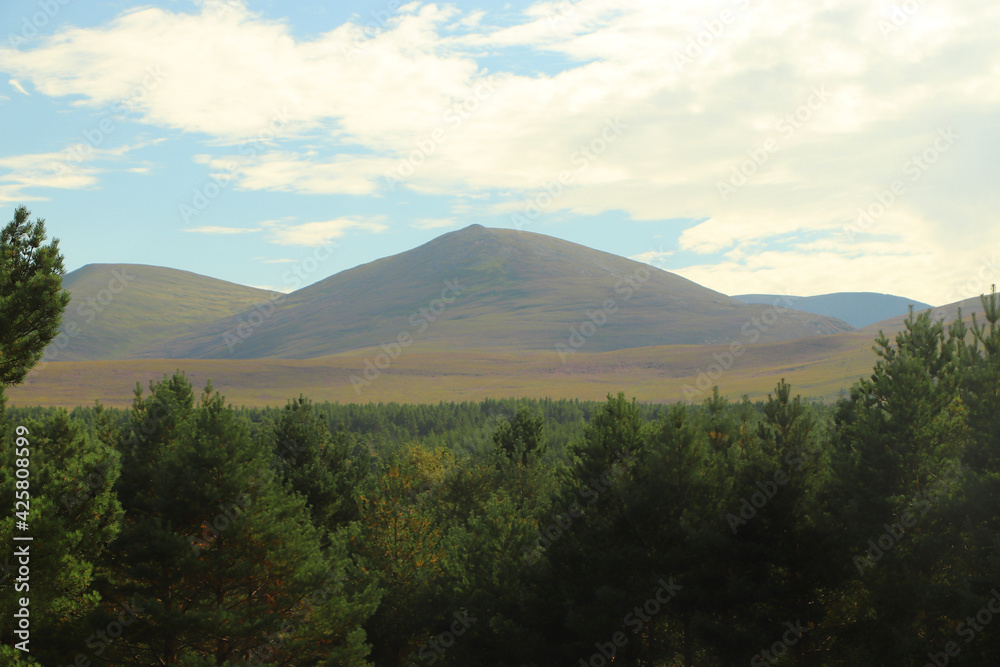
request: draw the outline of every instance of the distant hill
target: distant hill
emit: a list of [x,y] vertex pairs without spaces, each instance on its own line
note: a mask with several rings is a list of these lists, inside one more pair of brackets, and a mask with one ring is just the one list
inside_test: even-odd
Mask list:
[[275,307],[234,345],[230,344],[240,322],[250,322],[253,310],[203,324],[165,344],[139,351],[137,356],[179,358],[311,358],[406,340],[416,348],[437,349],[502,348],[512,350],[554,350],[558,342],[569,344],[572,326],[586,333],[585,351],[594,352],[654,345],[693,344],[788,340],[852,330],[846,323],[829,317],[793,311],[775,312],[768,307],[743,303],[671,273],[618,256],[540,234],[475,225],[443,235],[414,249],[346,270],[275,301]]
[[812,296],[794,296],[755,294],[738,295],[733,297],[744,303],[753,304],[779,304],[799,310],[839,319],[858,329],[893,317],[906,315],[911,304],[917,312],[933,307],[929,304],[893,295],[867,292],[843,292]]
[[[959,308],[967,324],[971,322],[971,316],[976,313],[980,323],[984,322],[981,297],[973,297],[961,301],[930,309],[931,318],[936,321],[943,320],[946,325],[957,320]],[[902,330],[908,314],[900,315],[863,327],[862,332],[875,334],[882,329],[887,335]],[[915,308],[914,313],[918,314],[928,309]]]
[[[413,403],[472,400],[505,396],[602,399],[608,392],[624,391],[646,402],[698,401],[709,395],[713,384],[732,399],[747,394],[752,399],[765,398],[780,378],[790,381],[795,392],[812,399],[835,400],[860,377],[869,375],[877,358],[872,348],[879,329],[891,338],[903,328],[906,316],[897,316],[855,331],[783,341],[748,344],[739,356],[730,356],[728,343],[709,345],[664,345],[571,355],[564,365],[552,349],[468,348],[412,349],[392,362],[372,383],[359,388],[350,380],[363,374],[366,362],[382,351],[377,345],[313,359],[149,359],[41,364],[31,371],[23,384],[9,388],[8,395],[13,405],[88,405],[98,396],[107,405],[128,406],[137,379],[143,386],[181,367],[198,387],[209,379],[236,405],[280,405],[302,393],[316,400],[347,402],[394,401]],[[960,305],[964,315],[983,312],[978,297],[932,310],[932,317],[952,322]]]
[[71,300],[62,317],[63,334],[46,349],[45,361],[120,359],[166,355],[163,345],[194,328],[232,315],[273,296],[273,292],[244,286],[177,269],[133,264],[90,264],[64,275],[62,287],[70,293]]

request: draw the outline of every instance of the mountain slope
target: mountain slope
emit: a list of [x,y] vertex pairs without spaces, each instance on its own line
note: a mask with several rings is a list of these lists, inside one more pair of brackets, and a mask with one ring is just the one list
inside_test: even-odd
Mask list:
[[62,333],[46,350],[44,361],[57,361],[136,358],[142,356],[156,356],[163,345],[199,326],[227,317],[268,299],[277,293],[232,283],[176,269],[132,264],[90,264],[64,275],[62,287],[70,293],[71,300],[62,318]]
[[755,294],[738,295],[733,297],[745,303],[768,304],[781,304],[794,309],[840,319],[858,329],[896,316],[905,316],[911,303],[917,311],[933,307],[931,305],[914,300],[892,295],[868,292],[842,292],[813,296],[794,296]]
[[[265,316],[252,310],[199,327],[165,346],[142,350],[138,356],[181,358],[310,358],[400,341],[399,351],[412,344],[422,349],[493,348],[554,351],[558,343],[591,352],[655,345],[775,341],[851,330],[846,323],[822,316],[743,303],[680,277],[638,262],[540,234],[474,225],[439,237],[419,247],[342,272],[281,298]],[[572,327],[581,334],[571,339]]]
[[[712,384],[733,399],[747,393],[753,399],[764,398],[782,377],[792,384],[795,392],[812,399],[834,400],[860,377],[868,375],[877,359],[872,347],[879,329],[892,338],[903,326],[904,317],[897,317],[851,332],[779,342],[748,344],[739,356],[729,357],[730,345],[682,345],[632,348],[594,354],[570,355],[565,364],[553,350],[522,351],[482,348],[433,350],[412,350],[392,362],[374,381],[360,387],[351,380],[364,372],[366,362],[380,352],[378,346],[315,359],[203,360],[130,360],[41,364],[31,371],[23,384],[7,390],[12,405],[90,405],[97,396],[107,405],[128,406],[137,380],[143,385],[181,367],[198,387],[209,379],[236,405],[279,405],[302,393],[316,400],[347,402],[390,401],[414,403],[473,400],[506,396],[601,399],[609,392],[624,391],[645,401],[698,401],[710,394]],[[960,304],[964,314],[981,311],[978,297],[934,310],[934,317],[951,321]]]
[[[981,297],[973,297],[960,301],[929,309],[933,321],[943,320],[946,326],[958,318],[958,311],[961,310],[963,318],[967,324],[971,324],[971,315],[976,314],[980,323],[984,322]],[[890,336],[903,329],[908,314],[893,317],[867,326],[859,330],[867,333],[876,334],[880,329]],[[920,314],[929,308],[914,308],[914,314]]]

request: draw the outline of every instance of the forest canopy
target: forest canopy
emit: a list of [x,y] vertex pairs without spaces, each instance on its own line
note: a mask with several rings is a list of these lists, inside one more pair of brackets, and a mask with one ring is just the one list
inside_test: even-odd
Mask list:
[[[5,413],[0,489],[13,506],[19,426],[30,442],[32,474],[31,653],[15,651],[12,624],[0,626],[4,664],[79,665],[535,665],[731,665],[990,664],[1000,659],[1000,628],[990,625],[1000,593],[1000,299],[983,297],[987,321],[946,325],[913,314],[895,340],[878,337],[876,366],[833,406],[803,401],[782,379],[765,401],[729,400],[716,392],[700,404],[642,405],[619,392],[602,403],[517,399],[438,405],[316,405],[303,396],[271,410],[235,408],[210,386],[196,389],[181,372],[136,390],[132,408],[10,408]],[[17,606],[18,565],[6,555],[0,573],[0,616],[11,619]],[[0,518],[0,542],[11,544],[15,517]]]

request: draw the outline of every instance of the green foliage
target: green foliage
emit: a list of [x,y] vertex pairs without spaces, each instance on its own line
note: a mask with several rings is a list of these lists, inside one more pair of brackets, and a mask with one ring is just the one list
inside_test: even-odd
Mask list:
[[[313,404],[302,396],[278,410],[235,410],[208,388],[199,400],[180,373],[139,391],[128,413],[98,408],[75,411],[9,410],[38,440],[39,528],[52,552],[38,560],[49,587],[39,593],[39,631],[47,634],[53,664],[70,664],[91,636],[114,623],[127,604],[142,611],[100,655],[85,653],[95,664],[276,665],[619,665],[628,666],[766,664],[824,665],[923,664],[953,641],[968,664],[995,664],[1000,657],[1000,635],[989,626],[967,640],[970,623],[995,594],[1000,547],[1000,298],[983,296],[985,321],[950,325],[913,315],[896,338],[878,337],[876,367],[834,407],[807,403],[782,379],[765,401],[730,401],[716,390],[699,405],[644,406],[620,393],[601,403],[508,400],[431,406]],[[790,623],[802,628],[781,660],[765,654],[786,637]],[[10,493],[6,461],[0,485]]]
[[57,335],[62,313],[69,301],[69,294],[62,291],[63,257],[59,252],[57,238],[47,245],[44,220],[38,219],[30,223],[30,211],[22,206],[15,209],[14,219],[0,231],[0,388],[22,382],[28,371],[40,361],[45,348]]
[[[109,613],[126,602],[144,610],[135,625],[108,649],[115,664],[168,663],[193,656],[212,656],[220,662],[264,654],[270,659],[320,660],[335,650],[358,657],[366,653],[360,622],[370,611],[367,596],[357,600],[329,594],[319,604],[304,604],[317,591],[341,591],[346,575],[343,555],[333,562],[320,546],[320,531],[312,523],[303,498],[287,491],[273,472],[270,448],[260,448],[249,436],[249,428],[209,385],[196,406],[186,378],[177,375],[153,386],[147,399],[138,392],[124,443],[131,472],[123,476],[119,491],[128,519],[119,539],[107,551]],[[356,623],[353,627],[321,623],[321,619]]]
[[364,466],[354,465],[350,455],[357,449],[354,437],[342,429],[331,431],[326,421],[309,400],[301,396],[289,402],[271,425],[265,437],[271,446],[278,474],[291,490],[301,495],[308,505],[313,523],[325,531],[342,527],[357,518],[357,507],[353,498],[354,487],[368,471]]
[[504,453],[510,459],[519,461],[523,465],[527,465],[529,458],[543,456],[545,452],[545,446],[542,434],[544,426],[544,419],[539,416],[533,416],[526,407],[519,408],[512,421],[501,419],[493,434],[494,445]]
[[[9,432],[0,442],[0,496],[11,501],[9,506],[13,511],[15,491],[14,461],[27,451],[30,462],[28,530],[15,533],[30,536],[30,589],[21,593],[15,592],[13,576],[0,578],[0,605],[4,619],[13,617],[16,599],[29,597],[35,637],[46,637],[34,642],[34,655],[46,663],[51,663],[59,648],[79,645],[83,640],[73,627],[97,606],[102,599],[93,587],[97,564],[107,544],[118,535],[122,511],[111,489],[119,474],[118,453],[87,434],[78,423],[71,422],[66,411],[59,411],[44,421],[29,420],[20,425],[27,429],[26,444]],[[0,521],[0,538],[5,546],[14,544],[15,516],[8,512]],[[10,644],[11,625],[5,623],[0,632],[4,643]]]

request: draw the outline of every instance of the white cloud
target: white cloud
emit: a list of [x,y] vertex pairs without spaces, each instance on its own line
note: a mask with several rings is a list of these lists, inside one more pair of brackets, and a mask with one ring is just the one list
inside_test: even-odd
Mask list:
[[30,96],[30,93],[28,93],[19,81],[15,79],[11,79],[7,82],[23,95]]
[[311,246],[320,245],[341,237],[350,230],[359,230],[373,232],[380,232],[385,230],[389,227],[379,220],[368,220],[345,217],[331,220],[294,224],[275,222],[261,223],[272,235],[272,242],[281,245],[290,245]]
[[[206,2],[193,15],[148,6],[125,14],[103,27],[65,29],[21,52],[0,48],[0,67],[47,96],[71,96],[98,108],[134,94],[153,67],[163,78],[134,103],[135,117],[148,124],[206,135],[206,145],[241,144],[239,155],[197,158],[233,175],[239,189],[370,196],[401,188],[461,199],[467,205],[484,195],[481,212],[518,212],[543,186],[571,174],[545,212],[587,215],[618,209],[638,220],[698,219],[681,237],[681,248],[696,253],[738,252],[706,281],[725,275],[741,284],[754,274],[789,282],[808,251],[787,244],[803,236],[828,243],[820,267],[839,267],[848,283],[869,280],[876,291],[911,289],[913,297],[935,302],[945,298],[941,277],[953,266],[974,265],[976,249],[1000,240],[994,220],[1000,197],[994,184],[1000,64],[1000,7],[985,0],[924,2],[899,25],[894,25],[892,3],[712,0],[653,3],[646,0],[583,0],[534,3],[515,26],[491,29],[489,14],[415,2],[394,13],[368,38],[359,18],[308,40],[296,39],[285,22],[264,19],[238,2]],[[897,248],[935,250],[885,255],[870,243],[842,243],[843,230],[897,178],[907,189],[867,233]],[[530,58],[517,73],[484,71],[482,58],[511,50],[544,54],[547,73],[530,73]],[[904,165],[929,149],[939,128],[950,126],[962,137],[911,181]],[[275,242],[297,244],[343,232],[343,220],[283,227]],[[718,189],[741,168],[755,172],[723,199]],[[767,266],[749,262],[750,251],[763,242],[772,250]],[[614,117],[625,127],[611,142],[604,129]],[[709,269],[692,265],[684,275],[701,275]]]
[[[27,191],[39,188],[77,189],[93,188],[99,186],[99,175],[108,170],[107,165],[122,162],[129,153],[153,142],[129,144],[107,149],[96,148],[85,141],[68,145],[60,152],[28,154],[0,157],[0,202],[44,200],[48,197],[32,194]],[[125,168],[130,172],[143,173],[149,169],[145,166]],[[99,163],[105,166],[98,167],[93,163]]]
[[674,255],[674,251],[663,251],[652,250],[630,256],[629,259],[648,264],[653,266],[657,266],[668,258]]
[[419,229],[437,229],[454,228],[464,223],[453,217],[445,218],[424,218],[416,220],[412,226]]
[[96,186],[101,169],[87,164],[87,160],[94,160],[96,150],[85,156],[75,153],[48,153],[30,154],[0,158],[0,170],[7,170],[0,177],[0,202],[10,202],[26,200],[44,200],[48,197],[28,194],[27,190],[41,188],[82,189]]

